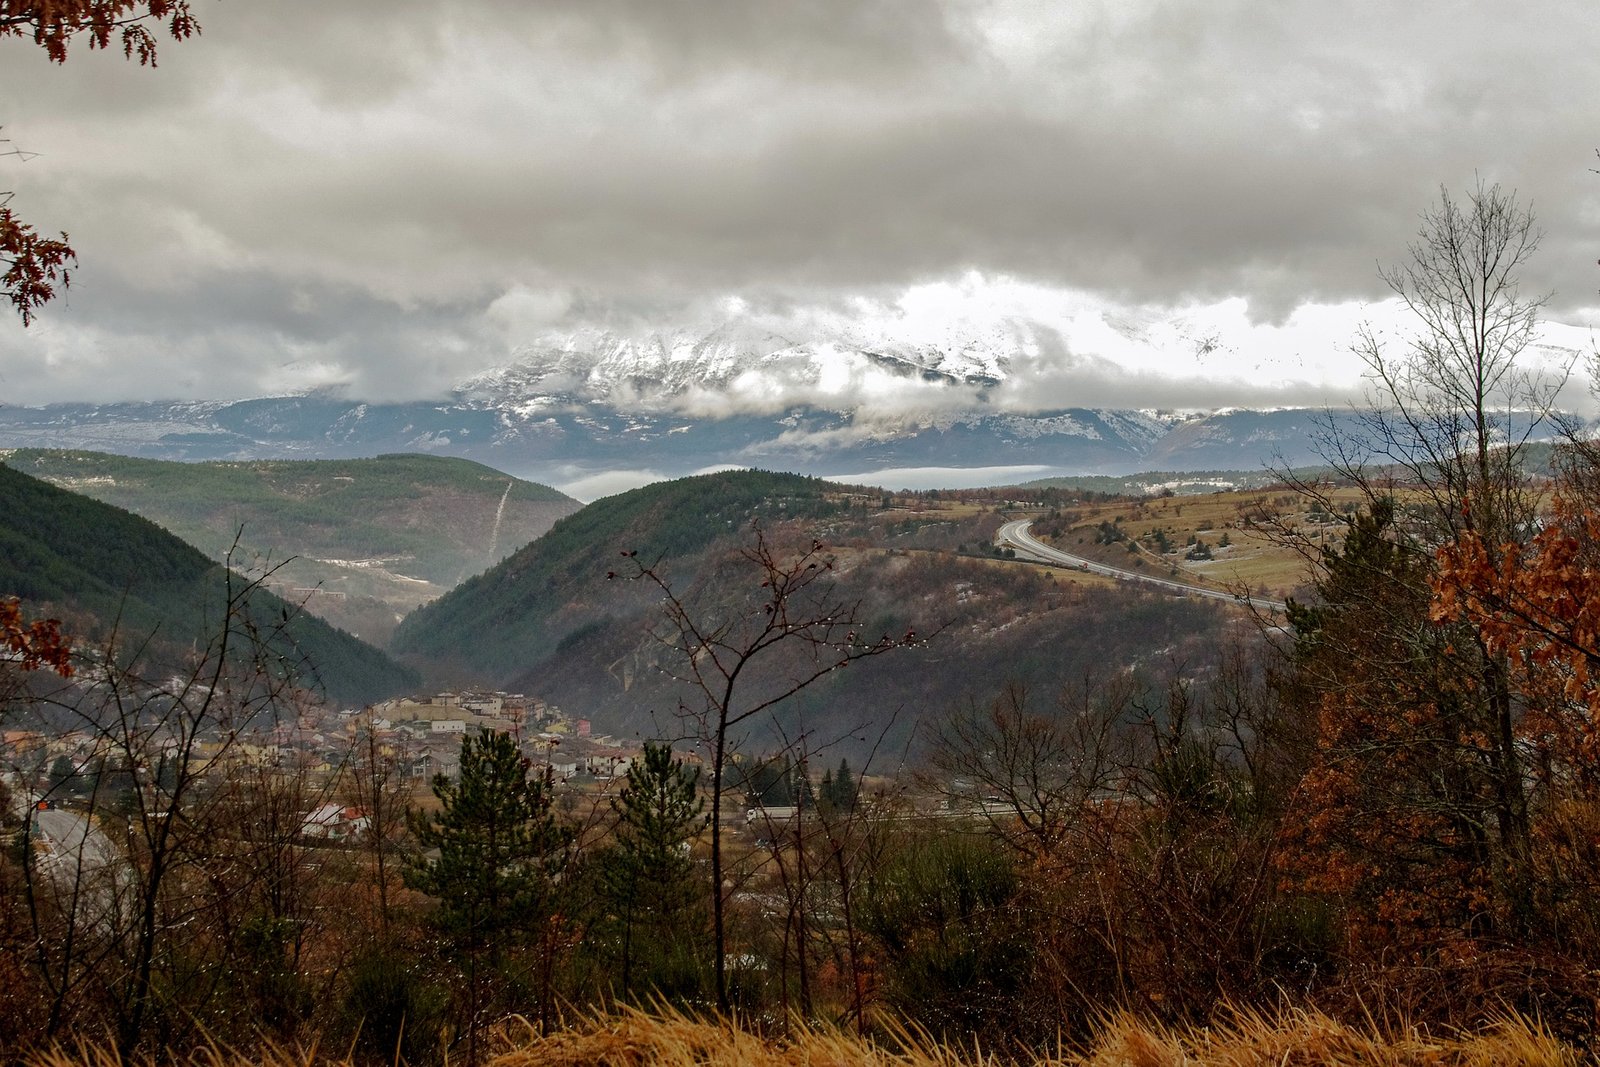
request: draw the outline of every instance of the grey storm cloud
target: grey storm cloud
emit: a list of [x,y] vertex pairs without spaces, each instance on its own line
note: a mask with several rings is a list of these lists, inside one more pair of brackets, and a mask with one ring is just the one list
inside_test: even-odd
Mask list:
[[[218,395],[332,381],[384,398],[433,395],[549,331],[648,315],[664,320],[734,295],[771,306],[831,308],[975,271],[1143,308],[1243,299],[1253,321],[1279,324],[1304,305],[1381,300],[1377,263],[1397,259],[1438,188],[1498,180],[1531,201],[1548,236],[1525,281],[1570,322],[1594,317],[1600,176],[1593,175],[1596,21],[1588,4],[1556,1],[1514,11],[1487,2],[1179,4],[1173,0],[808,0],[804,4],[731,0],[465,0],[461,3],[200,0],[201,38],[165,47],[154,72],[79,47],[60,68],[17,39],[0,41],[0,123],[34,159],[0,161],[0,187],[15,190],[14,208],[43,229],[68,229],[84,260],[70,295],[32,332],[0,323],[0,390],[23,402],[148,394],[167,385]],[[1161,377],[1148,368],[1096,375],[1093,392],[1133,403]],[[104,371],[109,350],[184,372]],[[539,313],[511,322],[501,312],[509,293],[530,293]],[[1095,365],[1066,362],[1038,379]],[[1281,397],[1315,394],[1311,378]]]

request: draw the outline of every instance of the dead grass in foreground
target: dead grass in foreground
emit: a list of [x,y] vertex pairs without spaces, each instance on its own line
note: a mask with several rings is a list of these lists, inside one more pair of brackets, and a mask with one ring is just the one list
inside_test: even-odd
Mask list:
[[[1036,1067],[1372,1067],[1572,1067],[1588,1061],[1533,1022],[1514,1018],[1472,1034],[1440,1039],[1415,1031],[1389,1033],[1351,1028],[1317,1013],[1297,1012],[1277,1018],[1246,1014],[1226,1025],[1194,1030],[1169,1029],[1121,1016],[1106,1023],[1088,1048],[1027,1059],[970,1048],[943,1047],[925,1035],[904,1034],[894,1049],[836,1031],[805,1030],[786,1038],[767,1038],[737,1026],[696,1020],[679,1015],[625,1010],[613,1015],[592,1017],[541,1038],[526,1025],[508,1024],[501,1032],[500,1051],[488,1061],[492,1067],[1008,1067],[1014,1063]],[[210,1046],[184,1056],[169,1054],[141,1060],[137,1067],[170,1064],[198,1067],[340,1067],[350,1062],[331,1049],[265,1047],[253,1053]],[[109,1045],[80,1044],[23,1057],[25,1067],[129,1067]]]
[[[1363,1065],[1367,1067],[1565,1067],[1583,1062],[1579,1054],[1528,1020],[1510,1020],[1476,1033],[1443,1039],[1412,1031],[1385,1034],[1354,1029],[1314,1013],[1297,1012],[1278,1019],[1246,1014],[1227,1025],[1188,1031],[1168,1029],[1124,1017],[1109,1021],[1086,1050],[1060,1052],[1031,1060],[1033,1067],[1306,1067],[1313,1065]],[[899,1051],[836,1032],[807,1030],[787,1039],[766,1039],[740,1028],[673,1016],[629,1012],[597,1018],[543,1037],[531,1036],[519,1047],[495,1058],[493,1067],[828,1067],[995,1067],[1020,1061],[978,1049],[941,1047],[925,1036],[907,1034]]]

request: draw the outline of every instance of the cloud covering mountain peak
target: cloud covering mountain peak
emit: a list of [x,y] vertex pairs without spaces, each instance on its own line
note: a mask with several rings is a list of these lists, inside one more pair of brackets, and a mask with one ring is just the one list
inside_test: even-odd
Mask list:
[[953,281],[921,284],[885,296],[761,303],[734,295],[692,307],[630,315],[569,312],[560,323],[526,321],[506,332],[515,354],[499,367],[459,382],[458,393],[597,401],[621,407],[719,416],[735,413],[771,414],[800,404],[849,411],[863,417],[979,407],[996,411],[1034,412],[1072,406],[1217,406],[1244,398],[1262,406],[1272,402],[1317,403],[1347,394],[1357,382],[1334,331],[1359,321],[1356,308],[1303,309],[1279,325],[1253,322],[1242,300],[1175,310],[1123,305],[1090,295],[969,274]]

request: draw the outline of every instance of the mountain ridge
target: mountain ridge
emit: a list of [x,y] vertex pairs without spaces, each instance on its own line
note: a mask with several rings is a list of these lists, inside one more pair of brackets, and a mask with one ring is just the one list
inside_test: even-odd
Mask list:
[[[832,676],[751,728],[768,739],[800,729],[845,739],[853,759],[868,754],[871,734],[893,749],[912,744],[919,729],[968,699],[986,700],[1008,678],[1051,692],[1100,672],[1105,664],[1146,661],[1155,649],[1196,669],[1211,661],[1210,641],[1236,610],[1225,604],[1164,595],[1077,571],[1055,572],[993,559],[988,548],[1001,524],[1001,495],[980,489],[946,498],[901,495],[788,474],[741,470],[660,482],[591,503],[506,560],[407,617],[393,643],[398,655],[439,683],[474,677],[584,713],[598,728],[624,735],[686,728],[705,696],[684,683],[677,633],[663,611],[663,589],[651,581],[631,581],[636,560],[650,566],[699,625],[716,628],[761,618],[768,573],[751,563],[756,524],[779,565],[824,544],[827,598],[851,614],[850,626],[869,639],[915,631],[927,642]],[[805,668],[807,645],[795,641],[740,678],[744,698],[773,691]],[[1072,494],[1034,491],[1037,511],[1049,515],[1044,499],[1071,500]]]
[[[40,408],[0,406],[0,447],[86,448],[168,460],[335,459],[406,451],[471,459],[522,478],[562,486],[616,470],[649,471],[653,477],[674,477],[726,466],[751,466],[826,477],[897,468],[1033,467],[1032,477],[1060,474],[1127,474],[1143,469],[1256,469],[1269,464],[1305,465],[1316,460],[1315,437],[1323,421],[1350,417],[1311,408],[1224,409],[1202,414],[1072,403],[1068,387],[1036,388],[1039,373],[1097,372],[1094,358],[1071,355],[1044,324],[1008,319],[912,338],[840,323],[798,324],[746,315],[701,327],[622,332],[593,329],[546,337],[500,366],[464,378],[443,398],[378,403],[347,397],[335,390],[235,400],[58,404]],[[1194,338],[1174,335],[1167,346],[1199,344]]]
[[1319,409],[1231,410],[1214,415],[1165,420],[1140,409],[1065,408],[1027,414],[971,408],[906,413],[890,418],[800,405],[771,416],[732,412],[722,418],[634,410],[543,394],[534,402],[489,403],[486,399],[377,404],[308,394],[223,402],[60,404],[34,409],[0,404],[0,448],[84,449],[183,462],[282,459],[345,459],[406,452],[470,459],[523,479],[559,486],[614,469],[650,470],[667,478],[720,466],[756,466],[826,477],[884,468],[1034,466],[1036,474],[1124,474],[1145,470],[1254,469],[1277,463],[1301,465],[1318,461],[1314,439],[1328,413]]
[[0,449],[0,460],[23,472],[154,520],[216,561],[226,557],[274,560],[272,587],[314,613],[381,645],[405,612],[497,562],[579,507],[576,501],[552,489],[464,459],[412,454],[345,460],[260,460],[185,464],[80,451]]
[[[220,621],[227,599],[223,566],[152,522],[123,509],[53,486],[0,462],[0,595],[20,597],[33,608],[63,617],[75,639],[91,649],[112,641],[170,669],[180,669],[196,644],[203,648]],[[275,661],[310,665],[313,679],[335,700],[364,704],[415,687],[418,676],[376,648],[291,605],[263,587],[249,596],[246,625],[262,634]]]

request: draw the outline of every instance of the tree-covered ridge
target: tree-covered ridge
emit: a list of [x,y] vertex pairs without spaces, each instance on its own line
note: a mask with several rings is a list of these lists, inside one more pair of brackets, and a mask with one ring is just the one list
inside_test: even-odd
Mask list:
[[504,498],[506,524],[500,550],[516,547],[518,533],[532,526],[539,530],[578,504],[551,487],[518,479],[469,460],[411,454],[384,455],[370,459],[179,463],[77,451],[24,449],[7,454],[4,461],[17,470],[149,517],[216,558],[227,550],[243,526],[243,544],[252,551],[280,560],[290,555],[354,558],[405,557],[415,576],[446,585],[489,564],[494,519]]
[[[636,561],[671,574],[672,585],[709,617],[760,616],[758,578],[746,580],[754,516],[785,560],[807,551],[816,539],[827,545],[821,562],[842,603],[856,607],[862,641],[942,633],[935,643],[831,675],[786,705],[786,721],[805,720],[808,729],[852,738],[844,753],[854,765],[872,746],[860,739],[888,727],[887,747],[905,745],[924,715],[983,694],[992,677],[1014,678],[1043,691],[1143,658],[1141,679],[1158,674],[1168,659],[1199,669],[1213,658],[1205,646],[1229,614],[1214,603],[1177,600],[1079,572],[1054,572],[993,561],[988,547],[1002,521],[997,500],[956,500],[867,491],[795,477],[738,471],[655,485],[592,504],[505,563],[406,619],[397,643],[405,656],[448,686],[477,676],[585,713],[608,731],[670,737],[682,693],[671,676],[671,651],[660,638],[661,597],[630,577]],[[782,656],[744,681],[763,692],[803,665]],[[787,522],[782,515],[818,515]]]
[[[65,618],[79,643],[97,644],[115,635],[130,640],[153,637],[152,651],[178,651],[200,641],[218,624],[225,605],[225,571],[201,552],[147,520],[126,511],[55,487],[0,463],[0,595],[15,596]],[[363,703],[416,685],[416,676],[371,646],[302,612],[290,620],[287,632],[294,647],[283,649],[286,659],[310,664],[314,678],[334,699]],[[252,609],[264,620],[297,615],[292,605],[263,590],[252,599]]]
[[643,558],[672,560],[702,551],[720,537],[742,534],[753,520],[824,519],[846,509],[835,497],[839,488],[819,479],[744,469],[658,483],[597,501],[556,523],[547,533],[492,569],[461,584],[448,595],[408,616],[392,643],[397,652],[452,660],[465,667],[505,675],[545,657],[570,633],[579,608],[571,599],[575,588],[584,585],[597,590],[618,550],[636,550]]

